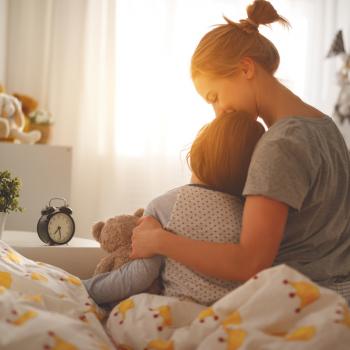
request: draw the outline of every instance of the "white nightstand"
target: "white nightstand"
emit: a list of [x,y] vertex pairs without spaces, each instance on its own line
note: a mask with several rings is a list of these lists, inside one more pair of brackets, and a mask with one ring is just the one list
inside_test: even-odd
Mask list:
[[107,253],[100,248],[100,244],[96,240],[74,237],[71,241],[64,245],[50,246],[47,245],[40,240],[37,233],[24,231],[3,231],[2,239],[14,249],[24,256],[35,261],[40,261],[57,266],[72,274],[84,279],[91,277],[96,266],[100,259],[107,254]]

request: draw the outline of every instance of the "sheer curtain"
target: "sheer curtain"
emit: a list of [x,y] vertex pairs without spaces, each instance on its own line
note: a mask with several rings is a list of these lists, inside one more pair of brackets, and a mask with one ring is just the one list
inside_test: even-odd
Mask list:
[[[72,198],[71,204],[77,224],[77,235],[89,236],[92,223],[96,220],[123,213],[131,213],[139,207],[145,207],[152,198],[171,188],[189,182],[189,173],[185,159],[188,148],[200,127],[213,118],[213,112],[196,93],[190,79],[189,67],[191,55],[201,36],[215,24],[223,23],[222,14],[234,20],[244,18],[247,1],[239,0],[74,0],[10,0],[8,4],[8,18],[5,81],[8,90],[31,94],[39,100],[42,107],[51,111],[56,120],[52,144],[72,145],[74,158]],[[339,16],[349,6],[343,1],[319,0],[280,0],[271,2],[291,21],[292,28],[289,32],[277,25],[261,30],[279,47],[282,63],[277,76],[307,101],[330,113],[336,96],[334,73],[337,62],[324,59],[337,28]]]
[[[52,112],[55,119],[54,131],[52,143],[56,145],[72,145],[73,151],[72,198],[70,203],[77,226],[77,234],[81,236],[89,236],[92,222],[104,216],[104,203],[108,203],[112,207],[116,197],[112,192],[113,174],[112,170],[115,165],[115,156],[113,150],[113,131],[116,120],[115,111],[115,48],[116,33],[115,28],[115,1],[57,0],[13,0],[8,3],[9,13],[6,84],[8,92],[18,91],[37,97],[42,107]],[[110,215],[113,211],[113,207],[106,215]]]

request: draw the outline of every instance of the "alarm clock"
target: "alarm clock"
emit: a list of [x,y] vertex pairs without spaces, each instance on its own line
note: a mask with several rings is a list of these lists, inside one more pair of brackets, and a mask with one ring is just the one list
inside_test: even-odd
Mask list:
[[[58,244],[59,245],[68,243],[72,238],[74,234],[75,230],[75,225],[74,221],[72,217],[72,209],[68,207],[67,202],[64,198],[53,198],[49,201],[49,205],[44,208],[41,212],[41,216],[37,224],[37,232],[41,240],[45,243],[52,245]],[[50,206],[53,200],[64,200],[64,205],[59,207]]]

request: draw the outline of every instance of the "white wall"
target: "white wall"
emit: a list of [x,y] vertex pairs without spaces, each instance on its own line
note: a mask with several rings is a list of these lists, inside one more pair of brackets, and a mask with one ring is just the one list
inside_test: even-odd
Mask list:
[[[19,203],[25,209],[23,213],[10,213],[7,221],[5,225],[5,229],[10,230],[20,230],[36,232],[36,227],[42,209],[48,204],[50,199],[54,197],[64,197],[70,205],[71,183],[72,159],[72,148],[67,146],[57,146],[17,144],[0,142],[0,170],[9,170],[13,176],[19,177],[21,184]],[[61,201],[55,201],[52,205],[62,205]],[[74,218],[74,207],[73,212]]]
[[7,86],[6,85],[6,62],[7,42],[7,26],[8,4],[8,0],[0,0],[0,84]]
[[338,0],[337,23],[338,22],[340,28],[344,29],[343,30],[345,45],[348,52],[350,52],[350,23],[349,18],[350,8],[350,4],[349,0]]
[[[50,34],[50,28],[48,25],[48,18],[51,14],[52,0],[10,0],[8,3],[8,12],[7,16],[8,20],[7,33],[8,42],[7,47],[7,54],[9,58],[7,62],[6,70],[7,78],[7,89],[10,93],[17,92],[30,95],[34,97],[40,101],[41,92],[44,87],[41,84],[41,78],[46,69],[48,47],[50,44],[46,37]],[[26,60],[26,64],[21,65],[17,57],[21,57]],[[22,22],[22,26],[17,24]]]

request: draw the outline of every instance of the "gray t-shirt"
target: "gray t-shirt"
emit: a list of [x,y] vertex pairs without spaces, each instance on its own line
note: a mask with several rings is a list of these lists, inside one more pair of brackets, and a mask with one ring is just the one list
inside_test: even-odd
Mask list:
[[286,263],[306,275],[313,280],[326,286],[334,282],[350,280],[350,170],[349,153],[343,138],[335,124],[331,118],[325,116],[321,118],[291,117],[279,121],[272,125],[259,141],[253,154],[243,194],[247,195],[262,195],[286,203],[290,208],[284,235],[279,252],[274,264]]

